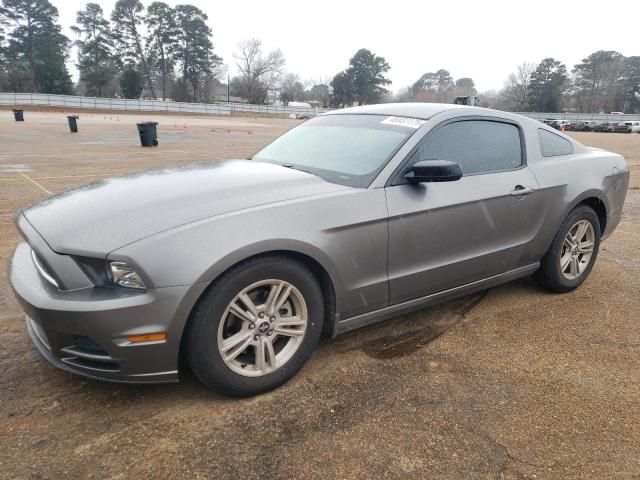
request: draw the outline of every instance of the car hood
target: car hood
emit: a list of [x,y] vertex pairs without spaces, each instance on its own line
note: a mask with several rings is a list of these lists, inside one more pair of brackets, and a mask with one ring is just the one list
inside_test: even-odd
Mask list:
[[136,174],[105,179],[48,198],[25,209],[22,214],[38,232],[55,252],[90,256],[103,255],[142,238],[192,222],[267,204],[344,190],[348,187],[327,182],[311,174],[278,165],[248,160],[228,160],[161,170],[140,172]]

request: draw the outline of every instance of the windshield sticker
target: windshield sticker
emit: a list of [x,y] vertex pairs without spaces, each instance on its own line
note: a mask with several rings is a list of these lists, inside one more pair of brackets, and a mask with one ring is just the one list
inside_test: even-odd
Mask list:
[[390,125],[401,126],[416,129],[420,128],[426,121],[414,118],[400,117],[395,117],[391,116],[393,117],[388,117],[380,123]]

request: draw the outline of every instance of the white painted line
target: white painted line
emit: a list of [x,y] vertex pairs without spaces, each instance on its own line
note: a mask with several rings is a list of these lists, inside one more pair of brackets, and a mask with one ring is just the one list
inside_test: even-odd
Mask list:
[[[129,173],[136,173],[134,172],[121,172],[117,173],[95,174],[85,175],[81,175],[59,176],[52,176],[34,177],[31,179],[35,180],[62,179],[87,178],[105,177],[125,175]],[[20,177],[13,177],[11,178],[0,178],[0,181],[21,181]]]
[[23,173],[21,173],[22,176],[36,186],[46,193],[50,195],[52,194],[52,192],[43,187],[41,184],[30,178],[30,177]]
[[7,165],[2,165],[2,167],[0,170],[1,173],[26,173],[32,171],[32,169],[28,166],[24,164],[11,164]]
[[108,176],[112,176],[123,175],[123,173],[109,173],[105,174],[101,174],[81,175],[59,176],[51,176],[35,177],[31,177],[35,180],[52,179],[63,179],[84,178],[97,177]]
[[[9,158],[35,157],[42,158],[59,158],[61,154],[30,154],[12,153],[10,154],[0,154],[0,159]],[[199,153],[198,151],[188,150],[155,150],[161,154],[182,153]],[[95,156],[95,153],[65,153],[64,157],[80,157]],[[126,154],[129,155],[143,156],[149,153],[153,153],[150,151],[137,151],[133,152],[127,151]]]

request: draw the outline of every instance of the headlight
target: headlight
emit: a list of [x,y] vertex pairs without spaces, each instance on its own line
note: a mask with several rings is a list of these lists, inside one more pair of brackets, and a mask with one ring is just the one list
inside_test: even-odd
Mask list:
[[121,262],[110,262],[110,266],[111,278],[114,284],[125,288],[142,289],[146,288],[143,282],[137,273],[129,266],[125,263]]

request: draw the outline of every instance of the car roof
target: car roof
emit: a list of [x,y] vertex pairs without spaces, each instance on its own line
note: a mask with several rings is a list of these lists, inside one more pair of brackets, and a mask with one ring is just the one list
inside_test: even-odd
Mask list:
[[446,111],[457,109],[464,109],[478,111],[478,115],[488,110],[493,111],[493,110],[463,105],[436,103],[389,103],[385,104],[379,104],[345,108],[331,111],[323,115],[348,114],[360,114],[381,115],[407,117],[427,120],[439,113]]
[[[333,110],[322,114],[321,116],[332,115],[379,115],[403,117],[415,118],[423,120],[428,120],[439,113],[455,111],[468,115],[473,116],[473,115],[499,118],[531,124],[539,124],[540,122],[531,118],[515,113],[492,109],[462,105],[438,103],[390,103],[386,104],[380,104],[346,108]],[[556,120],[556,122],[562,122],[562,120]]]

